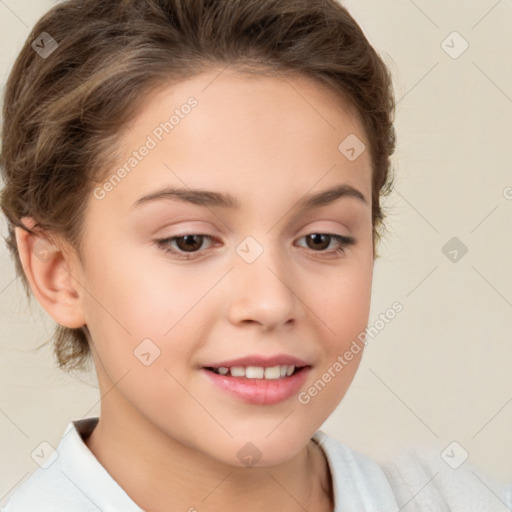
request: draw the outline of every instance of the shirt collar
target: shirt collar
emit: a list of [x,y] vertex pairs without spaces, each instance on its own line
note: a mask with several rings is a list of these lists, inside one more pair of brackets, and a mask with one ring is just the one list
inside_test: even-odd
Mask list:
[[143,512],[126,493],[122,487],[117,483],[89,449],[84,440],[94,430],[99,420],[97,416],[69,422],[59,445],[59,455],[61,468],[66,477],[99,509],[105,512],[112,512],[120,510],[124,512]]

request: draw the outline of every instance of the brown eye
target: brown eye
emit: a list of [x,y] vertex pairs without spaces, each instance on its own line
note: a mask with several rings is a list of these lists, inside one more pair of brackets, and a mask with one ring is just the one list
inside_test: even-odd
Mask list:
[[212,236],[201,234],[188,234],[183,236],[177,236],[155,241],[156,245],[166,253],[181,259],[188,259],[192,257],[196,258],[201,256],[202,249],[206,249],[203,243],[206,240],[212,241]]
[[[352,237],[326,233],[312,233],[301,238],[306,239],[306,248],[310,249],[323,255],[343,255],[345,251],[345,247],[356,244],[356,240]],[[329,249],[331,242],[334,242],[333,246]]]
[[200,249],[203,243],[204,235],[187,235],[182,237],[176,237],[175,239],[177,247],[181,250],[187,252],[192,252],[196,251]]
[[325,250],[329,246],[331,239],[331,235],[315,233],[316,234],[311,234],[306,236],[307,243],[309,248],[317,250]]

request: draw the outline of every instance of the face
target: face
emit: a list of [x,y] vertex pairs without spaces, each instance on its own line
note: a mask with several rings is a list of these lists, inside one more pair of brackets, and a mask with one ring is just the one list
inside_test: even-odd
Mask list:
[[[371,204],[371,164],[369,150],[350,160],[338,147],[349,135],[370,146],[360,125],[340,98],[308,78],[247,77],[230,71],[214,71],[151,94],[121,137],[125,156],[95,191],[88,206],[83,243],[85,267],[78,270],[83,288],[81,297],[102,393],[117,382],[118,412],[125,420],[150,425],[164,435],[224,463],[243,466],[239,451],[250,441],[263,454],[258,466],[282,463],[300,451],[341,400],[350,385],[362,355],[361,344],[353,345],[368,323],[373,264]],[[206,367],[263,367],[290,366],[305,367],[289,377],[263,380],[215,374]],[[230,363],[235,359],[254,356],[262,359],[244,364]],[[313,196],[334,188],[338,192],[312,200]],[[350,361],[343,355],[353,347]],[[261,376],[258,368],[248,374]]]

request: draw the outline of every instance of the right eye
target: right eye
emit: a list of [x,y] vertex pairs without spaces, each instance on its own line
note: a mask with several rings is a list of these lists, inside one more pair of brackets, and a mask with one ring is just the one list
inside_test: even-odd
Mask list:
[[[167,254],[172,254],[181,259],[192,259],[188,254],[196,254],[201,248],[205,239],[213,240],[209,235],[199,234],[186,234],[186,235],[170,237],[158,240],[155,241],[156,245]],[[176,243],[177,248],[172,247],[172,243]]]

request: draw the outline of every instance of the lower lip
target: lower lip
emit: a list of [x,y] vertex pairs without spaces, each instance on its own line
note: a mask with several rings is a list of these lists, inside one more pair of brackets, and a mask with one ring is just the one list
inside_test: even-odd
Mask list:
[[234,377],[217,374],[202,367],[201,371],[217,386],[247,403],[259,405],[270,405],[282,402],[297,394],[304,384],[312,367],[307,366],[291,376],[278,379],[249,379],[245,377]]

